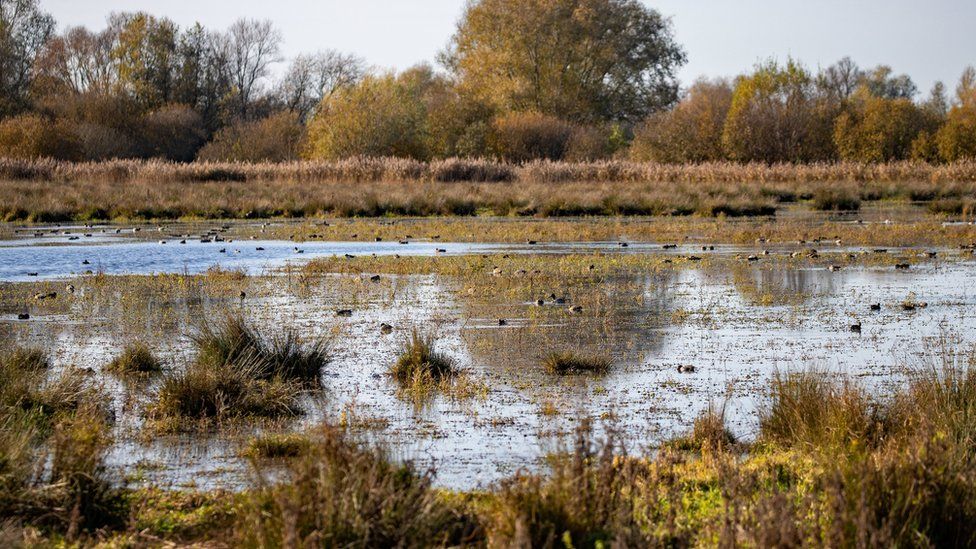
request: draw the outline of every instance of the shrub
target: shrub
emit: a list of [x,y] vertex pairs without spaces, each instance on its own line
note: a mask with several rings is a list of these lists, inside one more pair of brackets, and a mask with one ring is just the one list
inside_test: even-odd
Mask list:
[[[191,162],[196,156],[198,151],[205,141],[206,137],[202,117],[187,105],[168,105],[148,113],[144,116],[142,135],[146,149],[144,156],[182,162]],[[253,140],[250,145],[258,145]]]
[[732,100],[732,87],[726,80],[699,80],[692,86],[687,95],[674,109],[653,115],[643,122],[636,131],[630,150],[630,158],[639,161],[653,161],[667,163],[696,163],[721,160],[725,157],[722,142],[722,133]]
[[242,121],[236,122],[218,131],[211,142],[207,144],[199,151],[198,160],[206,162],[283,162],[295,160],[299,158],[304,137],[304,130],[297,116],[292,113],[280,113],[255,121]]
[[497,117],[492,121],[488,139],[488,149],[491,154],[503,160],[516,163],[540,159],[561,160],[566,154],[575,129],[573,125],[555,117],[534,112],[514,112]]
[[142,343],[134,343],[126,346],[121,355],[112,360],[107,366],[107,370],[122,374],[153,373],[163,370],[160,362],[146,345]]
[[426,109],[422,99],[423,83],[406,73],[398,77],[392,74],[365,77],[360,83],[340,90],[323,101],[308,128],[308,143],[305,156],[312,159],[334,160],[358,156],[377,157],[390,156],[421,159],[428,158],[425,128]]
[[64,125],[55,123],[51,120],[35,114],[26,114],[0,120],[0,157],[24,159],[55,158],[69,160],[75,160],[79,158],[79,148],[77,143],[72,140],[72,135]]
[[585,356],[570,352],[563,353],[553,353],[549,355],[544,359],[543,364],[545,371],[551,374],[564,375],[584,373],[590,373],[603,374],[608,372],[612,366],[612,361],[609,357]]

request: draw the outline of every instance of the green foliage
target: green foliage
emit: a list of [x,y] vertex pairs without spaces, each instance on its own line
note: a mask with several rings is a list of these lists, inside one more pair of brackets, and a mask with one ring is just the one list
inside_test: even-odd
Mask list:
[[829,159],[833,154],[830,136],[832,117],[829,106],[818,99],[813,79],[806,69],[792,59],[782,66],[773,61],[758,66],[753,74],[741,77],[737,80],[723,135],[723,145],[729,157],[737,161],[786,162],[808,162]]
[[459,80],[463,89],[503,112],[516,111],[533,111],[579,122],[610,121],[638,122],[651,112],[670,106],[677,97],[676,71],[685,61],[685,54],[675,42],[669,20],[636,0],[480,0],[468,4],[444,60]]

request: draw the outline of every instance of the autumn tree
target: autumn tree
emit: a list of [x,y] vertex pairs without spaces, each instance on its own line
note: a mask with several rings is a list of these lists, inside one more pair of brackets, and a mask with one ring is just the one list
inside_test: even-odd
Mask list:
[[675,42],[670,21],[637,0],[477,0],[467,6],[450,45],[442,59],[468,93],[474,94],[500,111],[532,111],[578,122],[607,121],[639,122],[650,113],[672,105],[679,94],[675,73],[685,61],[685,53]]
[[759,65],[753,74],[741,77],[737,80],[727,120],[723,132],[723,146],[731,159],[739,161],[783,162],[809,162],[829,159],[832,155],[832,111],[817,91],[810,73],[796,61],[789,60],[784,66],[772,61]]
[[236,114],[246,120],[251,103],[263,92],[263,86],[273,64],[281,61],[280,47],[282,40],[281,34],[270,21],[262,21],[241,19],[232,24],[222,44],[227,61],[232,83],[237,97],[236,106]]
[[0,118],[21,111],[28,106],[28,93],[31,82],[31,69],[37,57],[54,31],[55,21],[50,15],[40,10],[39,0],[0,0]]
[[922,132],[932,130],[931,118],[927,117],[925,111],[906,98],[885,98],[866,94],[855,101],[853,106],[838,117],[835,123],[834,139],[837,151],[841,159],[845,160],[867,162],[884,162],[908,159],[911,154],[913,144]]
[[310,55],[299,55],[293,59],[278,89],[279,98],[286,108],[298,115],[299,120],[305,121],[313,115],[316,108],[320,103],[340,89],[356,84],[365,74],[365,62],[359,57],[330,50]]
[[726,80],[711,81],[702,79],[696,82],[673,110],[653,114],[637,129],[631,149],[631,157],[636,160],[675,163],[702,162],[724,159],[722,136],[725,123],[732,101],[732,85]]
[[424,159],[429,158],[427,120],[427,107],[424,101],[426,91],[436,80],[429,67],[420,67],[398,74],[368,75],[356,85],[342,88],[323,100],[308,128],[307,156],[316,159],[339,159],[354,156],[392,156]]
[[116,14],[110,19],[110,26],[118,26],[116,44],[111,54],[117,65],[119,83],[123,93],[128,93],[146,108],[156,108],[172,101],[174,97],[178,58],[177,53],[178,28],[172,21],[140,12],[136,13]]
[[936,137],[937,145],[941,158],[949,162],[966,159],[976,159],[976,69],[968,67],[961,78],[956,90],[956,98],[953,105],[948,114],[945,124],[939,131]]

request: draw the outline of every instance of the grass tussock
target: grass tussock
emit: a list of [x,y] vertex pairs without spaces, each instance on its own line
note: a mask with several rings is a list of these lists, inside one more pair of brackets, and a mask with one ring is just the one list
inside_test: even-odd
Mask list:
[[310,450],[312,443],[307,436],[295,433],[273,433],[253,437],[248,443],[242,454],[247,457],[254,459],[270,459],[293,458],[301,456]]
[[265,379],[266,363],[257,356],[240,356],[234,362],[216,363],[197,360],[192,362],[183,370],[165,377],[154,402],[148,410],[160,429],[182,428],[187,422],[219,422],[249,418],[277,418],[297,415],[302,413],[297,400],[302,392],[302,385],[296,381],[279,378]]
[[433,471],[421,471],[409,464],[398,464],[381,448],[368,446],[353,439],[347,432],[333,426],[323,426],[315,435],[315,441],[307,455],[291,462],[283,481],[255,492],[237,531],[244,545],[266,547],[311,546],[408,547],[436,547],[461,546],[478,539],[478,525],[464,506],[440,494],[432,487]]
[[547,355],[543,361],[543,366],[545,371],[550,374],[559,375],[566,375],[590,373],[595,374],[605,374],[609,372],[612,366],[612,359],[608,357],[592,356],[586,356],[570,352],[564,352],[562,353],[554,353]]
[[760,439],[785,447],[800,447],[807,451],[821,450],[846,452],[855,447],[863,448],[876,446],[883,435],[881,424],[883,412],[865,390],[845,379],[836,382],[827,372],[812,371],[776,373],[771,383],[771,398],[760,418]]
[[197,349],[196,361],[213,366],[246,364],[247,370],[260,379],[268,380],[278,378],[310,384],[318,384],[322,370],[331,360],[327,342],[320,339],[307,344],[293,331],[289,330],[270,338],[263,337],[256,329],[239,316],[227,316],[218,322],[206,324],[193,338]]
[[156,399],[150,408],[150,415],[161,430],[181,428],[192,421],[217,422],[247,418],[279,418],[300,414],[299,398],[303,391],[319,383],[321,370],[330,360],[325,342],[305,343],[291,331],[268,340],[241,318],[228,316],[218,323],[205,326],[193,338],[196,348],[196,357],[186,368],[164,378]]
[[149,347],[143,343],[134,343],[126,346],[121,354],[110,362],[107,366],[107,370],[121,375],[132,374],[147,374],[162,372],[162,362],[154,355]]

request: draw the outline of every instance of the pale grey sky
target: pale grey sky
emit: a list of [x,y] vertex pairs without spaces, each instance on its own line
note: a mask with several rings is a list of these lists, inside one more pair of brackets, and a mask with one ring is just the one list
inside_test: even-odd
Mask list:
[[[686,47],[690,61],[680,74],[686,85],[699,75],[732,77],[765,58],[794,56],[813,68],[830,64],[848,54],[864,67],[887,63],[900,73],[909,73],[924,92],[938,79],[953,87],[965,66],[976,62],[976,0],[643,0],[673,18],[678,41]],[[448,40],[463,9],[465,0],[40,0],[45,9],[54,14],[61,26],[81,24],[100,29],[109,11],[143,11],[169,17],[183,26],[198,21],[206,26],[223,29],[239,17],[271,19],[284,33],[286,55],[321,49],[334,49],[358,54],[375,66],[404,68],[421,61],[431,61]]]

